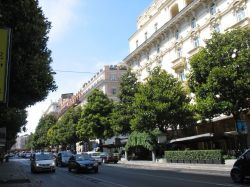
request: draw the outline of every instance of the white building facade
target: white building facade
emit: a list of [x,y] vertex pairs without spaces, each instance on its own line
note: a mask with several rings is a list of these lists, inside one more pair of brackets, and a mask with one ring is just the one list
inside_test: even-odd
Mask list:
[[224,32],[230,29],[241,27],[249,27],[250,23],[249,13],[250,9],[250,4],[249,0],[154,0],[150,7],[137,19],[137,30],[129,39],[130,54],[123,60],[126,65],[132,68],[132,69],[137,75],[139,81],[143,81],[148,75],[148,71],[159,65],[168,72],[183,81],[186,81],[186,76],[189,71],[189,63],[190,57],[198,51],[200,47],[205,46],[205,40],[211,38],[211,34],[213,31],[220,32]]

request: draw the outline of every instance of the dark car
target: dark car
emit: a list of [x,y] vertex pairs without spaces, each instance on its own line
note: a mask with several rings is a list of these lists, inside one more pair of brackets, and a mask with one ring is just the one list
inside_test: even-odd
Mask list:
[[237,183],[239,183],[243,182],[246,177],[250,177],[250,149],[248,149],[240,156],[234,164],[230,174],[233,181]]
[[117,163],[119,159],[119,156],[114,154],[115,153],[111,154],[113,153],[102,152],[100,155],[100,156],[102,159],[103,163]]
[[68,162],[69,158],[74,154],[72,152],[68,151],[62,151],[58,153],[56,157],[56,165],[60,167],[65,166],[69,165],[68,164]]
[[46,152],[42,152],[40,153],[36,153],[32,154],[31,162],[30,167],[31,165],[31,171],[32,173],[44,171],[48,171],[55,172],[55,162],[54,162],[52,153]]
[[68,166],[68,170],[69,172],[73,170],[75,170],[77,173],[81,171],[92,171],[96,173],[98,173],[98,162],[93,159],[92,157],[87,154],[83,154],[85,153],[81,154],[77,154],[73,156],[69,159]]

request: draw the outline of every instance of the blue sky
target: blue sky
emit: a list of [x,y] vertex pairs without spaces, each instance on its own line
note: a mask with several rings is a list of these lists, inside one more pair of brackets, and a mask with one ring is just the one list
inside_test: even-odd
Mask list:
[[[27,133],[34,132],[36,126],[43,113],[48,107],[51,101],[57,101],[63,93],[77,92],[85,82],[89,80],[93,75],[92,73],[97,72],[105,65],[109,65],[116,64],[124,59],[129,53],[128,39],[136,30],[136,23],[137,19],[143,12],[154,0],[40,0],[39,3],[43,10],[45,15],[52,24],[52,28],[49,34],[48,48],[52,51],[52,56],[53,60],[52,67],[56,72],[55,79],[58,86],[57,91],[49,94],[47,99],[27,109],[28,113]],[[64,73],[59,71],[91,72],[91,73]]]

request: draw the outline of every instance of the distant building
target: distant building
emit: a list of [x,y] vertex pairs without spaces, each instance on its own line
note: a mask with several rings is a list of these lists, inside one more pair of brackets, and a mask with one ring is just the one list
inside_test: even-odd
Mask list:
[[27,144],[29,136],[27,133],[26,135],[20,136],[16,138],[16,143],[12,146],[11,150],[22,150],[26,149],[25,146]]
[[58,102],[51,102],[51,103],[48,108],[44,113],[46,115],[52,113],[57,115],[59,111],[59,107]]

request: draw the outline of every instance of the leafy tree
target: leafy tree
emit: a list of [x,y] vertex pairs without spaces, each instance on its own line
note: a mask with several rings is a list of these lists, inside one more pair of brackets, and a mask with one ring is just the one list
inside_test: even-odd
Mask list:
[[33,143],[34,139],[33,141],[34,135],[32,132],[28,137],[27,143],[25,144],[25,148],[30,150],[33,149],[34,149]]
[[17,133],[21,130],[22,127],[25,128],[27,114],[26,116],[25,108],[36,103],[36,102],[44,100],[50,91],[54,91],[56,87],[53,77],[53,72],[50,65],[51,61],[51,52],[47,47],[48,36],[47,35],[50,29],[50,24],[45,17],[40,7],[38,7],[38,0],[0,0],[0,27],[10,27],[12,32],[11,49],[11,53],[9,95],[9,107],[3,106],[0,107],[0,115],[2,114],[0,121],[0,126],[6,126],[7,130],[8,147],[13,143]]
[[162,132],[167,132],[168,127],[174,130],[178,128],[183,128],[193,123],[193,114],[190,108],[189,99],[183,89],[182,83],[175,78],[164,70],[163,70],[158,67],[156,67],[150,74],[145,83],[139,87],[139,91],[135,95],[135,100],[133,104],[135,110],[134,113],[134,117],[131,122],[132,126],[132,129],[141,132],[149,132],[153,130],[158,129]]
[[50,128],[49,129],[47,133],[47,138],[49,142],[49,143],[52,147],[57,146],[61,145],[60,144],[60,138],[58,130],[59,128],[58,124],[57,123]]
[[51,52],[47,47],[48,36],[47,35],[50,29],[50,24],[45,17],[40,7],[38,7],[38,0],[2,0],[0,4],[0,10],[1,14],[0,21],[0,25],[8,27],[12,29],[11,59],[10,87],[9,96],[9,106],[23,109],[30,105],[32,105],[39,101],[44,100],[50,91],[54,91],[56,88],[53,76],[53,72],[50,65],[51,61]]
[[76,133],[76,127],[81,116],[82,109],[80,108],[82,107],[78,107],[74,108],[71,108],[62,116],[59,119],[56,124],[56,125],[51,132],[49,130],[48,135],[49,133],[50,132],[52,136],[54,131],[56,133],[54,138],[52,138],[52,141],[58,142],[60,145],[64,145],[66,146],[68,145],[75,149],[75,145],[78,140]]
[[136,77],[134,73],[132,73],[130,69],[121,77],[120,86],[120,90],[119,97],[120,101],[114,104],[114,106],[111,117],[112,128],[116,134],[128,134],[131,132],[131,128],[130,121],[132,118],[134,111],[132,107],[132,103],[134,102],[134,98],[135,94],[138,90],[138,86],[139,84]]
[[[27,118],[27,114],[25,110],[12,107],[11,108],[1,107],[0,108],[0,127],[6,127],[6,149],[10,149],[11,147],[15,142],[16,136],[17,136],[17,132],[21,131],[22,126],[24,128],[25,128],[25,124],[27,123],[26,118]],[[22,129],[24,130],[26,129]]]
[[196,94],[197,110],[203,119],[206,118],[212,118],[221,114],[233,115],[235,119],[239,119],[241,113],[250,109],[250,48],[249,50],[250,43],[250,34],[249,30],[242,29],[238,29],[223,33],[213,33],[212,38],[206,41],[206,47],[192,57],[190,61],[191,69],[189,77],[189,84],[192,92]]
[[41,149],[46,148],[49,144],[48,138],[47,137],[47,133],[50,128],[54,125],[55,125],[57,121],[57,117],[55,115],[51,114],[46,114],[48,115],[43,115],[39,121],[38,126],[36,128],[33,139],[33,145],[35,149]]
[[87,104],[84,106],[81,118],[77,126],[77,135],[78,135],[80,139],[86,139],[86,137],[92,139],[100,139],[100,147],[102,150],[102,144],[101,139],[105,139],[113,136],[113,132],[111,128],[110,119],[110,113],[112,112],[113,102],[101,91],[96,89],[92,91],[91,95],[88,96],[87,100]]

